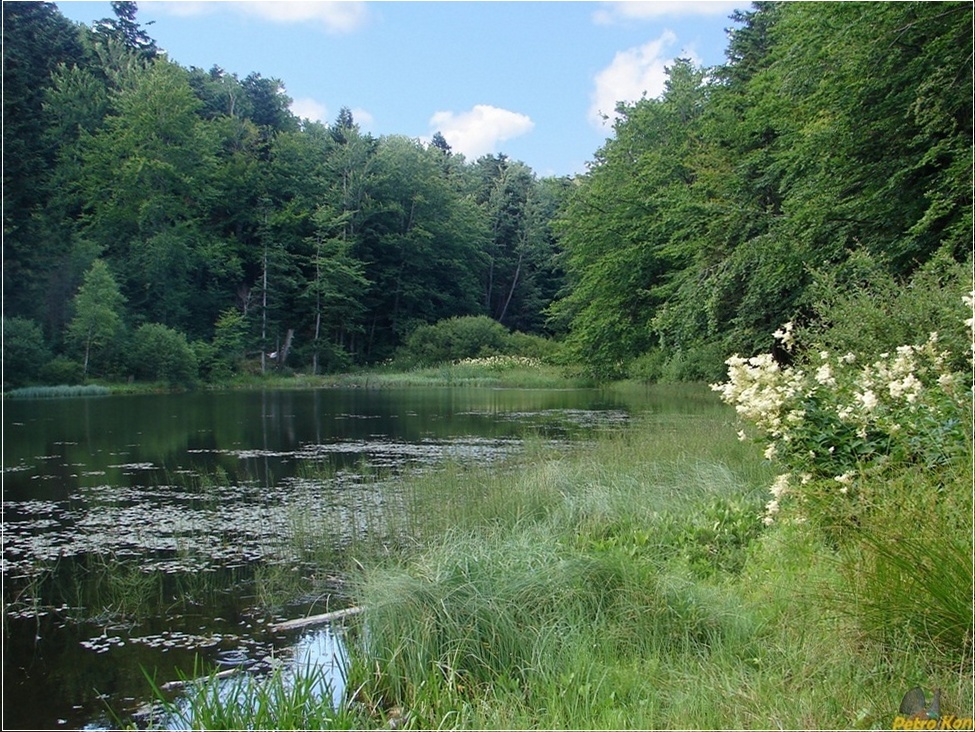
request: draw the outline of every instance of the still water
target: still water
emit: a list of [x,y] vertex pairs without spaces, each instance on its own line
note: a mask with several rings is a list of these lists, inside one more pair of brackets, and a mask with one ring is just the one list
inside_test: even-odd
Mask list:
[[[336,551],[380,523],[369,518],[396,512],[398,477],[409,471],[435,469],[449,461],[492,463],[519,452],[527,435],[569,446],[597,430],[618,429],[639,414],[656,411],[712,411],[715,399],[661,402],[649,393],[625,395],[597,390],[507,390],[461,388],[341,389],[122,396],[49,400],[6,400],[3,411],[3,461],[4,729],[106,728],[139,719],[150,696],[146,673],[162,683],[222,665],[241,665],[257,673],[283,663],[338,668],[343,651],[338,629],[274,632],[273,622],[342,607],[341,577],[330,576],[321,558],[303,555],[301,537],[329,537]],[[316,580],[296,584],[287,602],[287,572]]]

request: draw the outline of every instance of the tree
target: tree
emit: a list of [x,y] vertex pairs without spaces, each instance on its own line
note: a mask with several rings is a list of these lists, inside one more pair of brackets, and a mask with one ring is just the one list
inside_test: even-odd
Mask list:
[[189,85],[184,70],[160,58],[133,77],[132,84],[116,94],[115,111],[95,134],[82,137],[80,178],[74,183],[85,210],[82,222],[84,235],[102,246],[122,277],[121,285],[131,307],[148,320],[191,331],[194,323],[209,322],[214,313],[202,313],[195,307],[199,285],[219,275],[225,264],[204,254],[213,241],[203,229],[204,204],[210,200],[210,186],[216,165],[216,138],[196,113],[199,103]]
[[[351,343],[350,335],[362,331],[362,317],[365,311],[363,297],[370,284],[363,274],[363,264],[351,255],[351,243],[342,237],[349,213],[338,213],[330,207],[323,204],[314,215],[317,231],[313,238],[313,251],[310,262],[315,274],[307,281],[304,293],[305,300],[313,301],[314,324],[312,330],[312,373],[318,374],[325,353],[331,362],[345,362]],[[331,336],[328,342],[323,339],[325,332]]]
[[611,378],[621,375],[627,362],[655,345],[651,322],[657,310],[673,292],[675,276],[691,261],[698,230],[707,222],[705,214],[687,192],[694,179],[692,152],[697,149],[698,124],[707,98],[703,71],[680,59],[668,71],[667,87],[661,99],[644,99],[632,105],[619,105],[615,134],[597,154],[597,162],[570,197],[564,214],[557,223],[569,284],[568,293],[552,307],[553,316],[571,322],[568,345],[577,358],[596,376]]
[[382,138],[375,157],[374,181],[368,193],[374,203],[358,234],[353,254],[365,263],[365,276],[372,283],[366,299],[370,314],[366,329],[366,352],[370,360],[387,358],[401,341],[417,324],[434,322],[455,315],[478,314],[481,310],[478,277],[485,264],[482,252],[488,235],[484,216],[473,200],[462,196],[452,183],[441,174],[442,154],[406,137],[390,136]]
[[290,111],[291,98],[286,95],[283,82],[278,79],[263,77],[260,73],[252,72],[242,82],[243,91],[250,106],[250,118],[257,126],[271,132],[298,131],[298,121]]
[[197,359],[184,334],[157,323],[148,323],[139,327],[133,335],[131,350],[128,357],[128,364],[138,378],[153,380],[163,380],[174,386],[191,386],[197,378],[198,370]]
[[54,3],[18,2],[3,4],[3,294],[4,312],[39,319],[43,317],[36,305],[44,300],[43,287],[46,279],[64,252],[64,239],[43,213],[49,197],[58,189],[54,176],[62,142],[47,133],[49,118],[45,106],[46,96],[52,85],[52,74],[62,65],[72,66],[82,61],[83,53],[77,28],[59,13]]
[[35,322],[27,319],[15,317],[3,317],[2,322],[2,365],[4,385],[20,386],[35,380],[46,363],[50,360],[51,354],[45,343],[40,326]]
[[116,339],[123,326],[121,311],[125,300],[104,259],[97,259],[86,274],[83,282],[73,301],[74,316],[68,326],[67,341],[83,350],[83,373],[87,378],[92,357],[97,356]]
[[121,1],[112,1],[111,6],[116,17],[112,19],[103,19],[94,24],[95,33],[101,37],[110,38],[122,43],[126,47],[134,51],[144,58],[150,60],[156,57],[158,50],[155,42],[141,26],[136,19],[138,9],[136,2]]

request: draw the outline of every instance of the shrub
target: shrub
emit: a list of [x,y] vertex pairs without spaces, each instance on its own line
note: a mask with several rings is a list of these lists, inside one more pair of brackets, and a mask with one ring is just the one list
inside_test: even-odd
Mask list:
[[[728,359],[728,381],[713,386],[746,422],[756,425],[768,459],[785,467],[773,485],[763,521],[773,524],[788,498],[792,514],[807,522],[842,553],[847,588],[840,594],[840,608],[854,615],[865,631],[891,641],[890,629],[945,649],[952,664],[970,658],[973,627],[971,608],[972,586],[971,541],[972,388],[969,368],[965,373],[953,370],[953,364],[970,361],[975,334],[975,291],[966,298],[964,356],[943,349],[937,330],[921,345],[902,345],[869,359],[852,351],[839,355],[825,349],[794,367],[782,367],[768,354]],[[774,335],[787,350],[794,346],[791,323]]]
[[3,380],[5,385],[18,386],[37,381],[43,367],[50,361],[51,355],[45,343],[40,326],[32,320],[17,317],[9,318],[4,317],[2,321],[3,339],[2,348]]
[[502,325],[486,316],[464,316],[446,319],[435,324],[419,326],[408,336],[404,345],[399,351],[396,359],[412,366],[432,366],[468,358],[505,354],[509,347],[509,333]]
[[508,353],[529,358],[534,358],[546,363],[556,363],[560,360],[561,350],[559,343],[543,336],[528,334],[518,331],[508,334]]
[[[767,440],[765,457],[782,462],[788,470],[773,486],[773,499],[768,505],[769,519],[777,511],[780,497],[799,488],[803,498],[817,502],[819,510],[832,511],[832,504],[847,505],[858,500],[858,484],[888,469],[914,465],[933,468],[950,464],[970,449],[963,426],[970,423],[971,390],[966,389],[963,376],[947,368],[951,355],[939,348],[936,332],[921,346],[899,346],[895,354],[884,353],[879,360],[861,366],[854,352],[837,357],[825,350],[808,368],[781,368],[768,353],[747,359],[735,356],[728,359],[729,380],[713,386],[727,403],[734,404],[740,416],[757,425],[761,439]],[[778,337],[787,342],[791,338],[790,325]]]
[[43,383],[50,384],[76,385],[81,383],[84,379],[84,366],[79,362],[64,356],[58,356],[47,363],[40,371],[40,379]]
[[159,323],[150,323],[140,326],[134,334],[129,364],[136,376],[141,379],[166,381],[172,385],[189,386],[196,380],[198,373],[197,357],[183,334]]
[[937,330],[941,346],[951,354],[951,367],[956,370],[968,367],[967,358],[969,335],[961,319],[957,317],[959,297],[972,285],[972,263],[962,264],[943,254],[931,259],[906,282],[898,282],[880,261],[863,251],[855,254],[835,272],[818,275],[813,291],[816,302],[816,322],[798,335],[801,341],[818,344],[820,349],[843,354],[853,352],[866,359],[875,360],[883,352],[894,352],[897,346],[914,342]]

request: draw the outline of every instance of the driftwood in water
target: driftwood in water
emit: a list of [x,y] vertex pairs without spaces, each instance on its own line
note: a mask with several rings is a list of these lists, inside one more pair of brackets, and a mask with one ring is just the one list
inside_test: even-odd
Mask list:
[[[160,687],[160,689],[167,691],[183,688],[201,679],[187,679],[185,680],[180,680],[163,683]],[[237,668],[233,668],[224,670],[203,679],[205,680],[210,678],[221,679],[229,677],[237,673],[241,669]]]
[[350,616],[362,613],[365,609],[361,607],[351,607],[340,610],[330,612],[282,622],[270,626],[272,631],[278,631],[287,630],[320,624],[324,624]]

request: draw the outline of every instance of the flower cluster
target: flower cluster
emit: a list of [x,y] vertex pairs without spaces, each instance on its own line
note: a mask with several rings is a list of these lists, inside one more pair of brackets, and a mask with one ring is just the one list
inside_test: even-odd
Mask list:
[[523,356],[505,355],[495,355],[486,357],[472,358],[463,359],[455,362],[455,365],[462,366],[469,366],[486,367],[498,371],[502,371],[517,368],[537,368],[541,366],[541,361],[536,358]]
[[[783,464],[788,472],[779,475],[771,489],[772,498],[766,506],[765,523],[772,523],[784,496],[813,482],[830,487],[843,500],[854,500],[861,476],[895,465],[913,464],[931,467],[948,463],[967,449],[965,428],[970,422],[973,389],[965,384],[961,374],[950,371],[950,354],[940,349],[937,333],[931,333],[925,344],[905,345],[862,366],[856,354],[835,355],[823,350],[805,368],[781,367],[768,353],[747,359],[736,355],[728,359],[728,381],[711,386],[725,402],[734,405],[740,418],[757,428],[758,438],[765,443],[765,458]],[[792,349],[792,325],[788,324],[774,334],[784,347]],[[967,326],[975,332],[975,291],[964,302],[974,314]],[[749,437],[742,429],[740,439]]]

